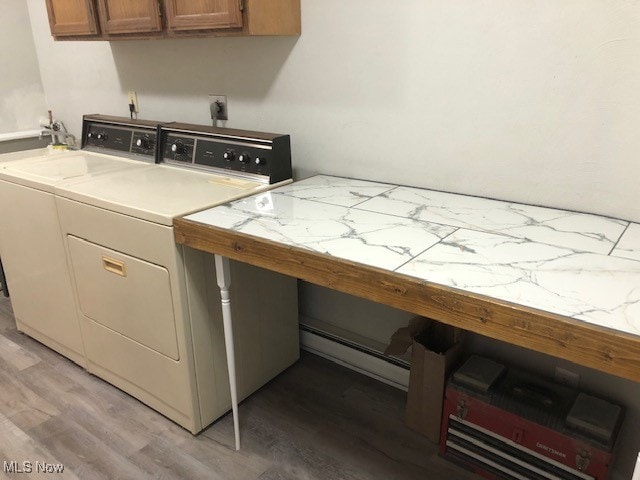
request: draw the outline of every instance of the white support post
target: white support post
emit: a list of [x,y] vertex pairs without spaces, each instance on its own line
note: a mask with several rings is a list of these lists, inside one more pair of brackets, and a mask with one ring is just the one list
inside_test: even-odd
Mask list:
[[215,259],[216,274],[218,287],[220,287],[222,312],[229,380],[234,427],[235,441],[235,446],[236,450],[240,450],[240,437],[238,411],[237,389],[236,374],[235,353],[230,295],[229,288],[231,281],[229,259],[216,254]]

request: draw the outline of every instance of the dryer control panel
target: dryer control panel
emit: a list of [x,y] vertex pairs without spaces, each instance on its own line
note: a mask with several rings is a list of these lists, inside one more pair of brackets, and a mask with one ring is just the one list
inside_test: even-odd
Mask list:
[[271,184],[292,178],[290,137],[286,135],[175,123],[159,126],[159,163],[167,163],[249,178]]

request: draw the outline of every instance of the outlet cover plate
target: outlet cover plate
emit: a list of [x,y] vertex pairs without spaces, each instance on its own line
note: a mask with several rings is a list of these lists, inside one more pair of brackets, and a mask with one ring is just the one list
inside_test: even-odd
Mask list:
[[[213,95],[209,94],[209,100],[211,116],[212,120],[228,120],[228,112],[227,95]],[[215,115],[216,109],[217,111],[217,115]]]
[[139,109],[137,97],[137,93],[134,91],[129,91],[128,94],[128,100],[129,104],[133,104],[134,106],[134,113],[139,113]]

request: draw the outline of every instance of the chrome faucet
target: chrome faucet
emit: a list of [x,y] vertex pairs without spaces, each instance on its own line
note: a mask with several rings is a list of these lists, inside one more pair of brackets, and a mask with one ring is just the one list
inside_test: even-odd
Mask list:
[[67,138],[71,138],[71,143],[67,143],[71,146],[74,146],[76,141],[76,136],[72,134],[65,131],[61,131],[59,126],[59,122],[56,122],[52,125],[46,125],[40,133],[40,140],[46,135],[50,135],[52,138],[52,144],[54,145],[64,143],[63,140]]
[[70,138],[72,142],[66,144],[75,147],[76,139],[73,134],[67,132],[66,128],[62,122],[57,120],[53,120],[52,112],[49,109],[48,114],[49,123],[42,125],[42,129],[39,136],[41,140],[46,135],[50,135],[52,139],[51,145],[59,145],[65,142],[61,141]]

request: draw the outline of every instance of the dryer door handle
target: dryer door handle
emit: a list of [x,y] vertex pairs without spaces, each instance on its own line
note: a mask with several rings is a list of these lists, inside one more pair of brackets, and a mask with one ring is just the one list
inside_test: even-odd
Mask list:
[[109,272],[123,277],[127,276],[125,263],[123,261],[117,260],[113,258],[105,256],[102,256],[103,266],[104,269]]

